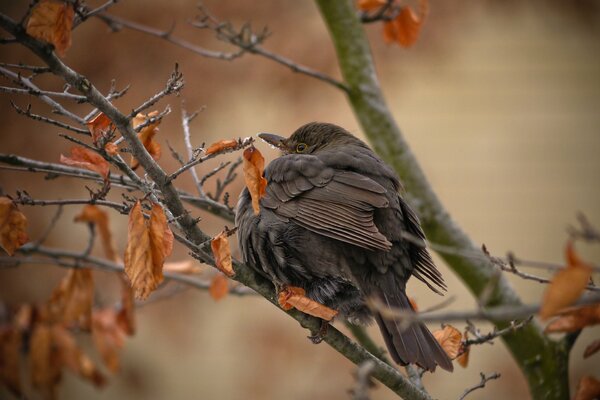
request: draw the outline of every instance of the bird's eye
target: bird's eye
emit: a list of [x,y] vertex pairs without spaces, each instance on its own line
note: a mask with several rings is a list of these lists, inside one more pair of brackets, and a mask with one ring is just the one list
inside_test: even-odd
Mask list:
[[296,147],[296,152],[300,153],[304,152],[307,148],[307,145],[304,143],[298,143]]

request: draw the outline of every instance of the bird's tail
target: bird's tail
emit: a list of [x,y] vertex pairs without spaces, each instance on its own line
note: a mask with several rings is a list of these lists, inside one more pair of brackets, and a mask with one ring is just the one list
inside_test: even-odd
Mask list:
[[[411,364],[415,364],[428,371],[434,371],[437,365],[448,371],[453,371],[453,365],[451,360],[425,325],[420,322],[415,322],[407,327],[403,326],[400,321],[384,316],[379,313],[375,313],[375,319],[380,329],[390,355],[395,362],[402,365]],[[385,293],[380,293],[379,297],[386,306],[392,309],[410,310],[414,310],[409,300],[403,291],[396,290],[393,294]]]

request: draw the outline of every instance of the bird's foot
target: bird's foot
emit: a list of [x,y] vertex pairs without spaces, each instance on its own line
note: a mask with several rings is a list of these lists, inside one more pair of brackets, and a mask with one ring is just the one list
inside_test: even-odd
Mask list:
[[319,330],[315,333],[313,333],[309,336],[306,338],[310,339],[313,344],[318,344],[322,342],[327,334],[329,323],[329,322],[325,320],[321,320],[321,324]]

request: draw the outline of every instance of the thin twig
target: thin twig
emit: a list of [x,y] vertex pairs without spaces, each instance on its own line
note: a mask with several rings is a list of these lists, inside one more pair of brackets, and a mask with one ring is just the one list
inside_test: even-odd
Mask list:
[[46,123],[53,125],[78,133],[78,134],[89,135],[89,131],[87,130],[72,126],[50,118],[35,114],[30,111],[32,105],[28,105],[27,109],[23,110],[18,106],[11,100],[10,103],[17,113],[28,117],[34,120]]
[[459,397],[459,400],[462,400],[472,392],[478,389],[482,388],[486,387],[485,386],[488,381],[497,379],[501,377],[502,376],[498,373],[493,373],[489,375],[485,375],[484,373],[480,373],[481,379],[481,381],[476,385],[465,390],[463,394]]
[[475,336],[475,339],[468,339],[463,342],[463,346],[466,350],[466,348],[472,345],[477,345],[485,343],[493,344],[493,340],[499,337],[516,331],[517,330],[522,328],[528,324],[533,320],[533,316],[530,316],[524,320],[519,322],[511,321],[510,325],[506,328],[499,330],[495,329],[491,332],[482,336],[480,332],[470,321],[467,320],[468,331]]
[[[191,162],[194,158],[194,149],[191,142],[190,125],[189,127],[190,122],[197,114],[188,115],[183,103],[182,102],[181,110],[182,126],[185,146],[187,151],[188,159]],[[196,170],[194,167],[190,167],[190,172],[195,183],[198,194],[201,197],[205,197],[202,183],[199,178]]]
[[15,88],[12,87],[0,86],[0,92],[9,93],[31,95],[36,96],[40,96],[42,95],[63,98],[79,102],[86,100],[84,96],[75,95],[67,92],[57,92],[40,90]]

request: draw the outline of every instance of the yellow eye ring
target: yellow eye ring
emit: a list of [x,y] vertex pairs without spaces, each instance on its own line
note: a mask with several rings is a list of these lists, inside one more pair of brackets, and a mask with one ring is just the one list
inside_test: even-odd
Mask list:
[[304,152],[307,148],[307,145],[304,143],[298,143],[296,146],[296,152],[300,153]]

